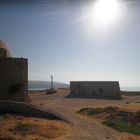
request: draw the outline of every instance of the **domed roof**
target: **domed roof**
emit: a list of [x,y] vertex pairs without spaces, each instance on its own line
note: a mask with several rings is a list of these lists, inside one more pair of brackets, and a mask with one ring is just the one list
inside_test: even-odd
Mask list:
[[[2,40],[0,40],[0,57],[11,57],[10,51],[8,49]],[[5,56],[4,54],[5,52]]]

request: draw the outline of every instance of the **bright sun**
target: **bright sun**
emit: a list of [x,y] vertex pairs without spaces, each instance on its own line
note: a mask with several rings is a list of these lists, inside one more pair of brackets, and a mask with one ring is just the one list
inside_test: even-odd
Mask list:
[[114,18],[118,18],[116,17],[119,16],[120,6],[117,0],[99,0],[95,5],[93,12],[94,12],[95,19],[99,22],[105,24],[107,24],[112,21],[116,19]]
[[105,27],[110,25],[118,20],[121,15],[122,6],[120,1],[118,0],[99,0],[95,2],[93,6],[92,6],[90,11],[88,17],[90,21],[88,22],[92,22],[93,24],[93,22],[99,25],[101,25]]

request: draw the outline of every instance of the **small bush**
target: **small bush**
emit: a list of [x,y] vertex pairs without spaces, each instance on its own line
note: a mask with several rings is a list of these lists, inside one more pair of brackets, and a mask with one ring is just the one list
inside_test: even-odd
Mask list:
[[111,118],[108,119],[102,123],[113,128],[114,129],[115,129],[121,132],[126,132],[133,133],[139,135],[140,135],[140,124],[138,124],[136,125],[129,122],[127,122],[122,120],[118,120],[110,119]]
[[127,104],[129,104],[129,102],[124,103]]
[[86,115],[94,115],[99,114],[103,112],[103,109],[99,108],[94,109],[92,108],[84,108],[80,109],[77,113],[80,113]]
[[28,130],[34,126],[30,124],[26,124],[21,122],[17,122],[16,127],[15,125],[14,130],[15,134],[17,132],[19,132],[23,135],[25,135],[27,131],[30,131]]
[[80,113],[85,115],[89,115],[90,116],[95,115],[106,112],[109,113],[111,113],[116,112],[117,108],[115,107],[106,107],[104,108],[84,108],[80,109],[77,113]]
[[140,118],[140,111],[137,111],[135,114],[135,116]]

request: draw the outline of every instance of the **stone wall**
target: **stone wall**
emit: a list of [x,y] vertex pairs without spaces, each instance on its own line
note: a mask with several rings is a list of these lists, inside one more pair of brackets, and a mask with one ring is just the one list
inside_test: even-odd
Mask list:
[[73,81],[71,82],[70,83],[70,94],[71,96],[80,97],[99,98],[110,99],[121,99],[121,94],[120,90],[119,83],[118,81]]
[[28,69],[27,71],[28,64],[27,59],[19,58],[7,58],[2,57],[1,59],[0,57],[0,100],[18,101],[27,101],[28,99]]
[[0,57],[6,57],[6,49],[4,48],[0,48]]
[[20,115],[29,116],[37,117],[41,117],[49,119],[62,120],[68,122],[69,122],[65,117],[52,111],[48,110],[46,110],[39,108],[38,107],[28,103],[24,102],[9,101],[5,101],[1,100],[3,101],[0,100],[0,113],[8,113]]

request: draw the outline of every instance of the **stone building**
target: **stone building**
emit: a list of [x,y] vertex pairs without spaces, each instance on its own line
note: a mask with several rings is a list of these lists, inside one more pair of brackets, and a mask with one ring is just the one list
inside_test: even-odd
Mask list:
[[64,117],[63,116],[51,111],[48,111],[37,107],[28,102],[28,60],[23,58],[15,58],[11,57],[10,52],[2,41],[0,41],[0,113],[12,113],[26,116],[41,117],[67,121],[68,123],[68,120]]
[[97,98],[114,99],[121,99],[121,94],[120,90],[119,83],[118,81],[71,81],[70,84],[70,96],[73,97],[81,97],[85,98],[83,97],[92,98]]
[[10,52],[2,41],[0,41],[0,100],[17,101],[27,101],[28,99],[28,78],[27,76],[28,70],[27,71],[28,63],[27,59],[21,58],[15,58],[11,57],[11,56]]

